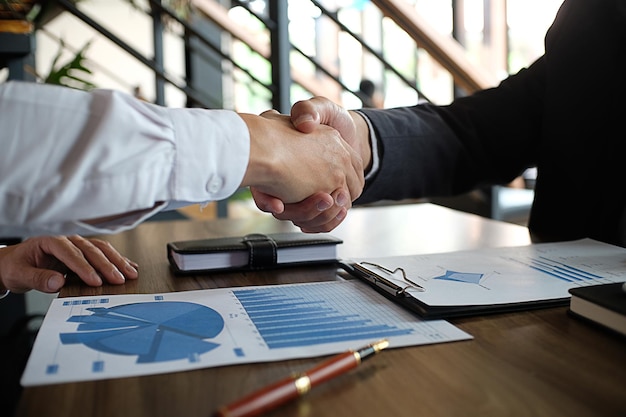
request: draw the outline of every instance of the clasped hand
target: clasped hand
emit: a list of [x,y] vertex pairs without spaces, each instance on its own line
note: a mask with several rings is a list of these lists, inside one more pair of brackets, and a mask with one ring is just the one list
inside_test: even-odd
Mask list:
[[[277,184],[276,192],[269,188],[251,186],[252,195],[258,208],[263,211],[271,213],[278,219],[291,221],[303,231],[309,233],[330,231],[339,225],[346,216],[352,202],[361,194],[364,183],[364,170],[368,168],[371,162],[371,151],[369,143],[369,132],[365,121],[356,112],[349,112],[327,99],[319,97],[297,102],[292,108],[290,116],[279,115],[276,111],[264,112],[262,116],[276,120],[282,120],[287,128],[293,132],[285,134],[285,140],[276,146],[276,151],[294,152],[289,160],[295,164],[289,178],[278,176],[286,181]],[[305,133],[300,142],[294,142],[289,138],[293,133],[294,126],[298,131]],[[288,184],[301,188],[286,198],[282,198],[289,188]],[[308,187],[301,187],[304,182]]]

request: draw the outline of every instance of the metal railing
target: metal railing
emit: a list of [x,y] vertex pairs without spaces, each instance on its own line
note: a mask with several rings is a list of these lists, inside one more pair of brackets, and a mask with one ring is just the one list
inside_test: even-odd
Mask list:
[[[287,111],[292,103],[290,91],[292,86],[296,84],[313,95],[324,94],[324,90],[317,91],[316,87],[290,76],[294,69],[290,64],[290,54],[294,53],[309,63],[315,69],[307,76],[313,79],[321,74],[341,91],[358,96],[358,91],[350,88],[342,78],[337,68],[330,68],[318,60],[315,54],[308,54],[300,47],[291,42],[288,30],[288,0],[272,0],[267,2],[267,6],[262,13],[254,9],[249,1],[231,0],[230,5],[244,8],[264,26],[269,34],[269,50],[264,56],[271,68],[271,78],[269,82],[264,80],[252,70],[242,65],[220,45],[209,39],[197,30],[197,26],[177,16],[175,12],[162,4],[157,0],[149,0],[150,10],[143,10],[153,18],[153,29],[154,57],[146,57],[131,46],[114,33],[80,10],[72,0],[55,0],[59,5],[108,39],[135,59],[150,69],[155,76],[156,104],[165,104],[164,85],[169,84],[182,92],[187,98],[198,106],[210,108],[219,106],[223,103],[212,103],[191,85],[190,78],[178,79],[164,71],[163,59],[162,22],[164,17],[176,22],[184,28],[184,37],[192,36],[235,69],[246,76],[249,81],[267,91],[271,100],[271,106],[283,112]],[[338,31],[350,37],[362,49],[363,53],[376,60],[386,73],[391,74],[423,100],[431,101],[419,87],[419,83],[414,74],[408,75],[400,70],[385,58],[384,52],[368,44],[362,35],[353,30],[338,17],[338,13],[325,7],[319,0],[307,0],[319,10],[320,16],[333,22]],[[416,51],[422,45],[432,45],[432,41],[426,42],[416,29],[412,31],[405,15],[396,17],[398,1],[378,0],[373,2],[385,16],[397,22],[412,36],[416,43]],[[458,64],[449,56],[439,53],[437,56],[447,68],[458,71]],[[231,28],[214,20],[213,24],[233,38],[245,43],[245,39],[240,38]],[[209,22],[212,18],[210,14],[199,13]],[[217,2],[226,14],[227,8]]]
[[[337,99],[346,94],[358,97],[358,91],[350,88],[336,65],[328,66],[313,53],[307,53],[289,37],[289,0],[269,0],[262,11],[255,9],[250,1],[232,0],[225,7],[220,0],[192,0],[198,12],[193,22],[179,16],[159,0],[147,0],[148,9],[141,9],[133,2],[136,7],[152,19],[152,29],[153,57],[146,56],[130,45],[115,33],[84,12],[72,0],[54,0],[57,4],[146,67],[154,74],[155,104],[166,105],[165,86],[170,85],[184,94],[188,103],[198,107],[211,108],[226,107],[223,102],[216,102],[195,87],[198,76],[190,71],[181,78],[168,73],[165,69],[163,47],[164,18],[181,26],[183,40],[186,44],[193,38],[220,61],[228,65],[218,65],[218,72],[227,66],[232,76],[236,72],[244,77],[250,90],[260,87],[269,100],[268,105],[284,113],[288,112],[294,100],[292,92],[295,84],[310,95],[325,95],[331,83],[338,94],[331,98]],[[335,25],[337,33],[347,36],[361,48],[361,53],[376,61],[386,76],[393,76],[407,89],[412,91],[422,100],[430,101],[420,89],[415,68],[411,76],[394,66],[385,56],[384,51],[367,43],[363,35],[341,20],[337,11],[330,10],[317,0],[292,0],[302,3],[307,2],[319,12],[317,19],[326,19]],[[462,79],[467,84],[472,85],[471,75],[459,70],[459,63],[432,39],[424,39],[428,34],[413,26],[410,16],[397,16],[399,3],[406,0],[373,0],[381,15],[396,22],[400,28],[410,34],[415,42],[415,51],[422,45],[429,45],[434,57],[438,57],[446,68],[461,75],[453,75],[453,79]],[[260,56],[271,69],[269,78],[255,69],[249,68],[232,53],[232,48],[224,48],[222,36],[208,37],[199,28],[198,24],[209,24],[233,42],[240,42],[249,45],[252,52]],[[257,20],[267,35],[265,43],[246,35],[246,28],[228,16],[228,10],[234,7],[241,7]],[[313,70],[307,72],[295,67],[292,62],[298,59],[308,62]],[[203,52],[197,48],[188,48],[185,52],[195,54],[195,58],[203,59]],[[225,205],[218,206],[219,215],[225,216]]]

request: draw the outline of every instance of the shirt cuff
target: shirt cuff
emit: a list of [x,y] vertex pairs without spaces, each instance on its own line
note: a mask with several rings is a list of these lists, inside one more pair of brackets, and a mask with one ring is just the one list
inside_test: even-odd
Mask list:
[[356,110],[364,119],[366,122],[368,127],[370,139],[371,154],[372,162],[370,169],[365,173],[365,179],[366,181],[370,179],[375,176],[379,169],[380,159],[378,152],[378,139],[374,129],[368,117],[362,112]]
[[177,148],[175,166],[168,201],[181,201],[202,203],[208,201],[214,201],[226,198],[233,194],[240,186],[248,165],[250,148],[250,139],[247,125],[235,111],[222,110],[185,109],[185,111],[172,110],[169,114],[174,126]]

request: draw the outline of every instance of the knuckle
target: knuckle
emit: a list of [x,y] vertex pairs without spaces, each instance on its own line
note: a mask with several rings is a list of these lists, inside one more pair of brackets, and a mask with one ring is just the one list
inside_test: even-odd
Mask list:
[[109,242],[101,239],[92,238],[94,239],[90,239],[91,243],[100,248],[111,249],[113,249],[113,245]]

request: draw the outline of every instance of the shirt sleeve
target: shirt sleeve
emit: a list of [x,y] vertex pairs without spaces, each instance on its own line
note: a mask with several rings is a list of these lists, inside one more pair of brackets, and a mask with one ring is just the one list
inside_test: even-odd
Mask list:
[[365,178],[366,182],[372,179],[377,173],[379,169],[379,159],[380,161],[379,151],[378,138],[370,120],[364,113],[358,110],[354,110],[358,113],[364,118],[368,127],[369,132],[371,155],[372,160],[370,168],[365,174]]
[[[3,150],[0,154],[0,235],[27,236],[37,234],[88,234],[116,232],[130,228],[169,205],[200,203],[226,198],[238,189],[247,167],[250,147],[248,127],[235,112],[226,110],[180,109],[162,107],[138,100],[129,95],[111,90],[95,90],[89,93],[56,86],[16,82],[0,84],[0,138]],[[88,227],[80,221],[125,213],[131,213],[117,222]]]

